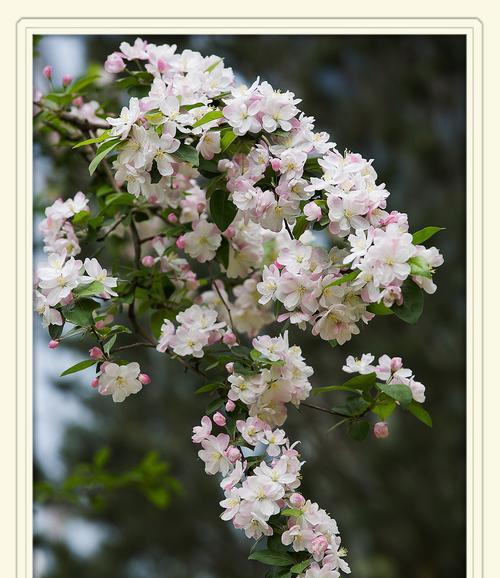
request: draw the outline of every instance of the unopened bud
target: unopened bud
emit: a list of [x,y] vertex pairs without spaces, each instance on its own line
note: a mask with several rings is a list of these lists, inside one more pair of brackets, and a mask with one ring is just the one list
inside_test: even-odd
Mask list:
[[298,508],[298,509],[302,508],[305,504],[306,501],[304,497],[299,493],[293,493],[290,497],[289,499],[290,503],[294,508]]
[[215,423],[221,427],[225,426],[226,422],[226,418],[220,412],[216,412],[213,417],[213,419],[214,423]]
[[143,385],[147,385],[151,383],[151,379],[149,375],[144,373],[140,373],[138,377],[139,382]]
[[44,67],[42,72],[44,77],[48,79],[49,80],[51,80],[53,71],[52,67],[49,65],[48,65]]
[[232,400],[228,400],[226,403],[225,408],[228,413],[232,412],[236,408],[236,404]]
[[230,462],[234,464],[236,462],[241,458],[241,454],[237,447],[231,446],[230,445],[226,452],[226,455]]
[[51,349],[55,349],[59,346],[60,342],[57,340],[51,340],[48,344],[48,348]]
[[388,437],[389,435],[389,430],[387,422],[378,422],[374,425],[373,429],[373,433],[376,439],[383,439]]
[[153,256],[149,255],[142,257],[142,265],[145,267],[150,268],[154,266],[155,262],[155,260]]
[[89,355],[91,359],[101,359],[104,357],[103,353],[101,349],[95,346],[90,349],[89,350]]
[[174,224],[178,222],[178,220],[177,216],[173,213],[169,213],[167,217],[168,222],[172,224]]
[[78,96],[73,99],[72,104],[76,107],[80,107],[83,105],[84,101],[82,96]]
[[231,347],[237,343],[237,339],[234,333],[232,332],[226,332],[223,337],[223,343]]
[[185,247],[185,240],[184,236],[181,236],[177,238],[176,243],[177,248],[181,249],[182,251]]
[[96,388],[98,387],[99,383],[99,382],[98,378],[94,378],[91,382],[91,387]]
[[64,87],[65,87],[69,86],[72,82],[73,81],[73,77],[72,76],[68,74],[64,74],[63,77],[62,82]]
[[234,369],[234,363],[232,362],[228,362],[225,366],[226,371],[229,373],[233,373]]

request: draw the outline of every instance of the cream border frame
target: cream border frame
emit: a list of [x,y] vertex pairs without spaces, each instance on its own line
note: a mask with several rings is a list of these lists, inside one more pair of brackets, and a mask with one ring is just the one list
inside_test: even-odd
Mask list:
[[173,30],[177,34],[314,34],[337,35],[364,34],[459,34],[467,37],[467,344],[467,515],[467,577],[483,577],[483,305],[483,119],[483,25],[478,19],[468,18],[175,18],[154,19],[126,18],[46,18],[21,19],[17,24],[17,128],[16,281],[16,312],[17,316],[16,357],[16,578],[33,576],[31,539],[32,531],[32,330],[31,326],[32,312],[31,282],[32,276],[32,124],[31,117],[32,79],[32,38],[34,34],[167,34]]

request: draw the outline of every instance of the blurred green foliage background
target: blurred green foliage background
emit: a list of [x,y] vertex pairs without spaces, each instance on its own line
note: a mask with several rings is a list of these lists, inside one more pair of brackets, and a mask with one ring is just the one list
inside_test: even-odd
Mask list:
[[[288,430],[291,438],[303,440],[304,493],[335,516],[339,524],[354,578],[436,578],[465,576],[466,435],[465,252],[465,37],[453,36],[240,36],[148,36],[149,41],[218,54],[249,83],[257,76],[284,90],[289,89],[304,100],[299,107],[316,118],[318,130],[328,130],[341,151],[347,148],[375,160],[376,170],[391,192],[390,207],[409,213],[412,232],[430,224],[447,228],[434,239],[447,260],[437,273],[438,293],[427,298],[423,318],[413,327],[393,317],[376,319],[356,338],[335,350],[304,332],[293,332],[292,340],[302,346],[308,363],[315,368],[313,386],[327,385],[341,381],[341,364],[347,355],[363,353],[399,355],[427,387],[427,407],[433,416],[434,428],[429,430],[409,415],[396,415],[390,420],[391,436],[386,440],[353,441],[340,428],[327,435],[332,419],[307,409],[290,412]],[[35,480],[46,490],[44,502],[35,506],[35,576],[46,578],[244,578],[264,575],[263,566],[247,561],[250,541],[218,518],[220,491],[216,480],[205,475],[189,436],[203,413],[206,401],[192,393],[199,384],[196,377],[183,373],[182,367],[151,351],[132,355],[154,379],[141,394],[119,405],[97,395],[89,386],[92,370],[65,378],[56,378],[62,370],[87,355],[85,342],[52,353],[46,349],[47,337],[35,322]],[[35,85],[43,90],[42,66],[53,63],[56,77],[66,72],[83,74],[89,65],[100,63],[128,37],[98,36],[53,36],[40,39],[35,67]],[[44,207],[59,196],[71,196],[88,185],[86,165],[74,152],[62,153],[48,139],[35,139],[35,208]],[[123,472],[144,468],[145,456],[161,469],[150,474],[166,483],[156,498],[139,484],[116,484],[99,491],[89,500],[47,493],[47,487],[101,459],[109,480],[121,479]],[[111,243],[106,247],[108,263],[120,258],[123,246]],[[110,93],[107,108],[119,106]],[[103,461],[101,447],[110,448]],[[41,258],[40,246],[35,247],[36,258]]]

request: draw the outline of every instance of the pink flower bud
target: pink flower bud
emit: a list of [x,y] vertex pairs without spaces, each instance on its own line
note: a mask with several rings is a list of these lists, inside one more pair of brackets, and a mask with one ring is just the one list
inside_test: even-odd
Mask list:
[[123,71],[126,67],[126,66],[122,58],[122,55],[118,52],[114,52],[108,56],[106,60],[104,65],[105,71],[111,74],[115,74]]
[[241,458],[241,454],[237,447],[231,446],[230,445],[226,451],[226,455],[230,462],[234,464],[235,463]]
[[96,329],[100,330],[104,328],[106,326],[106,322],[104,320],[100,320],[95,323],[95,325]]
[[153,256],[147,255],[142,258],[142,265],[145,267],[150,268],[154,266],[155,262],[155,260]]
[[285,267],[280,263],[278,262],[280,261],[276,260],[275,259],[274,264],[277,268],[281,270],[282,269]]
[[102,351],[99,347],[93,346],[89,351],[89,355],[91,359],[102,359],[104,356]]
[[221,334],[217,331],[213,331],[209,333],[208,340],[208,344],[211,345],[212,345],[220,341],[221,339]]
[[315,559],[321,559],[328,547],[328,541],[324,535],[318,535],[312,540],[311,545],[311,551]]
[[236,404],[232,400],[228,400],[226,403],[225,408],[228,413],[232,412],[236,408]]
[[80,107],[82,106],[84,102],[83,97],[79,96],[78,96],[73,99],[72,104],[76,107]]
[[205,203],[201,202],[198,202],[196,206],[198,213],[202,213],[205,209]]
[[99,382],[98,378],[94,378],[91,382],[91,387],[96,388],[98,387],[99,383]]
[[51,349],[55,349],[59,346],[60,342],[57,340],[51,340],[48,344],[48,348]]
[[231,239],[235,236],[236,232],[234,227],[231,225],[223,232],[223,236],[227,238],[227,239]]
[[162,74],[167,70],[168,66],[167,62],[160,58],[157,62],[157,68],[160,73],[161,74]]
[[232,362],[228,362],[225,366],[226,371],[231,374],[234,370],[234,363]]
[[147,385],[151,383],[151,379],[149,375],[144,373],[140,373],[138,377],[139,382],[143,385]]
[[167,217],[168,222],[172,224],[174,224],[178,222],[178,220],[177,216],[173,213],[169,213]]
[[271,161],[271,165],[273,170],[276,172],[280,170],[281,162],[279,159],[275,158],[274,157]]
[[308,221],[316,221],[320,220],[322,216],[322,212],[320,207],[314,202],[310,202],[305,205],[303,209],[304,214]]
[[306,501],[304,497],[299,493],[293,493],[290,497],[289,499],[290,503],[294,508],[298,508],[299,509],[303,507]]
[[393,357],[391,361],[391,371],[394,372],[395,372],[401,369],[402,367],[402,358],[400,357]]
[[226,422],[226,418],[219,412],[216,412],[213,417],[213,421],[218,425],[221,427],[225,426]]
[[48,79],[49,80],[51,80],[52,76],[53,70],[51,66],[48,65],[44,67],[42,72],[44,77]]
[[185,247],[185,240],[184,236],[179,236],[176,241],[176,245],[179,249],[183,250]]
[[73,77],[72,76],[68,74],[64,74],[63,77],[62,82],[64,87],[65,87],[69,86],[72,82],[73,81]]
[[237,339],[234,333],[232,332],[226,332],[223,337],[223,343],[231,347],[237,343]]
[[373,426],[373,431],[375,438],[379,439],[383,439],[388,437],[389,435],[389,430],[387,422],[378,422]]

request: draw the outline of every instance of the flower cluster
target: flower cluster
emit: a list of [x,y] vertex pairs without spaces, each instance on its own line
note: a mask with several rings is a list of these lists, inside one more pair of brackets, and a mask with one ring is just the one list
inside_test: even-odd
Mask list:
[[[236,84],[231,70],[215,57],[204,58],[188,50],[178,54],[175,46],[154,46],[140,39],[131,47],[125,43],[108,60],[107,68],[114,73],[124,69],[118,62],[132,58],[143,62],[153,77],[151,89],[142,99],[132,98],[119,117],[106,119],[113,126],[108,136],[120,139],[115,167],[117,180],[127,182],[128,191],[174,208],[173,218],[184,224],[175,246],[200,263],[217,260],[225,242],[229,247],[225,268],[229,278],[243,277],[265,266],[258,288],[262,304],[278,300],[286,310],[278,319],[287,319],[303,328],[310,323],[314,335],[343,344],[359,331],[359,322],[367,323],[374,317],[370,304],[400,307],[405,303],[405,282],[412,282],[430,293],[436,290],[431,274],[444,261],[438,250],[414,243],[405,213],[386,211],[389,192],[378,180],[372,161],[348,151],[341,155],[327,133],[315,131],[314,118],[306,116],[297,107],[300,101],[293,93],[276,91],[269,83],[256,80],[250,87]],[[236,208],[232,219],[222,228],[209,197],[225,188],[228,202]],[[280,239],[281,250],[275,264],[263,263],[262,245],[274,235]],[[331,252],[321,247],[325,228],[337,240]],[[196,181],[200,174],[214,182],[204,189]],[[313,228],[318,232],[313,238],[304,230]],[[209,164],[196,161],[197,153]]]
[[217,322],[217,312],[205,306],[200,306],[195,304],[190,307],[176,316],[177,327],[166,318],[161,328],[161,335],[156,349],[160,352],[164,352],[169,348],[177,355],[182,356],[192,356],[198,358],[203,357],[204,352],[203,348],[209,345],[212,345],[220,341],[224,334],[223,329],[227,324],[224,322]]
[[64,250],[69,257],[77,256],[81,251],[79,242],[74,230],[71,220],[76,215],[82,211],[87,211],[89,200],[82,192],[78,192],[75,196],[64,201],[61,199],[56,200],[52,206],[46,208],[45,213],[46,217],[40,224],[40,230],[43,236],[44,247],[44,251],[48,253],[54,253],[61,254]]
[[397,385],[398,384],[406,386],[411,390],[413,400],[418,403],[423,403],[425,400],[425,386],[416,380],[411,370],[403,367],[401,357],[395,357],[392,358],[385,354],[379,357],[377,365],[373,365],[374,356],[368,353],[362,355],[360,359],[349,355],[343,368],[343,371],[350,373],[357,373],[364,375],[374,372],[376,377],[387,384]]
[[[278,337],[262,336],[254,339],[254,359],[267,367],[254,374],[240,374],[230,367],[229,386],[224,415],[217,411],[212,420],[207,416],[202,417],[201,425],[193,429],[193,441],[203,447],[197,454],[205,464],[206,473],[212,475],[220,473],[223,478],[220,484],[226,498],[220,503],[224,510],[220,517],[227,521],[231,520],[235,528],[242,529],[247,537],[257,540],[263,536],[272,536],[275,528],[282,524],[281,540],[283,545],[292,547],[294,552],[307,553],[303,569],[307,577],[316,575],[338,577],[338,570],[350,572],[349,567],[343,559],[345,552],[340,546],[337,524],[318,504],[305,499],[298,491],[302,464],[296,443],[291,444],[284,430],[279,428],[287,418],[285,404],[290,402],[297,405],[308,396],[311,388],[308,379],[313,370],[304,363],[299,346],[289,346],[287,334]],[[226,433],[212,434],[213,425],[226,428]],[[235,412],[241,419],[232,417]]]

